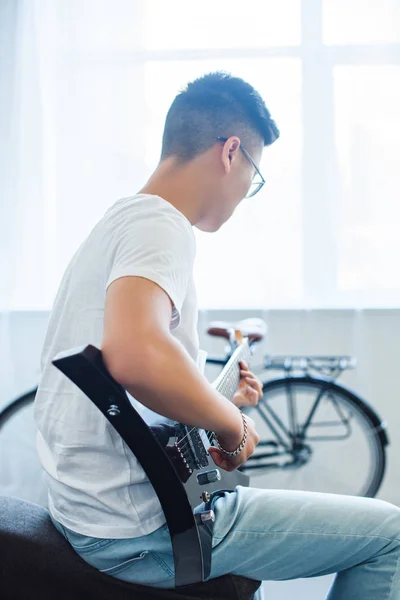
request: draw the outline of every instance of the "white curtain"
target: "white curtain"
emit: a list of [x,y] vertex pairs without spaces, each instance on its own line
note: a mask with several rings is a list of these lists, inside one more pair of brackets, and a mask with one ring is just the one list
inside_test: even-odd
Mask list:
[[7,255],[14,251],[14,242],[16,234],[16,179],[15,174],[18,158],[17,138],[15,113],[13,107],[16,102],[15,75],[17,59],[17,38],[18,4],[10,0],[0,3],[0,191],[0,245],[1,267],[0,306],[4,307],[10,304],[10,292],[14,285],[14,276],[11,261],[6,259]]
[[267,182],[264,192],[240,205],[236,215],[217,235],[198,234],[197,276],[200,305],[204,308],[375,307],[397,306],[400,299],[400,274],[398,263],[400,120],[400,4],[398,0],[250,0],[246,3],[225,0],[196,3],[183,0],[0,0],[1,61],[0,82],[1,99],[0,310],[49,309],[63,272],[72,255],[107,207],[121,196],[134,194],[157,164],[164,116],[176,92],[192,78],[213,69],[225,69],[250,81],[260,90],[281,130],[281,139],[265,151],[261,169]]

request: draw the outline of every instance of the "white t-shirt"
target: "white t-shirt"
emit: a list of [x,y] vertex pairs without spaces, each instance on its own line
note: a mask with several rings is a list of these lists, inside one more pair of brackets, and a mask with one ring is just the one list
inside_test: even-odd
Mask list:
[[116,202],[105,214],[73,257],[63,277],[51,314],[42,355],[42,376],[35,403],[35,418],[38,429],[37,446],[40,459],[47,474],[49,494],[49,508],[54,518],[67,527],[81,534],[103,538],[125,538],[146,535],[163,524],[165,517],[153,488],[135,457],[97,407],[50,362],[59,352],[90,343],[101,347],[106,289],[115,280],[124,276],[140,276],[155,282],[167,292],[174,305],[170,331],[183,345],[194,361],[198,361],[197,306],[192,273],[195,254],[195,239],[191,224],[174,206],[158,196],[140,194]]

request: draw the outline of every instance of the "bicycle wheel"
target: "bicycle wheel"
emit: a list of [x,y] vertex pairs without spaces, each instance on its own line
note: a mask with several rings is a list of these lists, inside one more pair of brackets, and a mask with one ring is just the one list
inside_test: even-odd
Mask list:
[[36,448],[36,428],[33,417],[33,403],[36,392],[36,388],[15,399],[0,411],[0,495],[15,496],[46,506],[47,502],[47,494],[43,470],[38,459]]
[[281,489],[290,489],[374,497],[378,491],[383,479],[386,464],[385,447],[388,442],[384,426],[370,406],[347,389],[321,379],[309,377],[289,377],[266,382],[263,387],[263,396],[258,405],[246,410],[255,421],[260,437],[260,442],[254,454],[243,466],[243,471],[250,475],[254,486]]

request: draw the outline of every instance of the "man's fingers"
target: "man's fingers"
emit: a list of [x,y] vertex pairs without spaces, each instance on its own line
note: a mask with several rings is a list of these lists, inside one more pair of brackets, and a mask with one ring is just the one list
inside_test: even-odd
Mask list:
[[246,389],[247,389],[258,392],[258,389],[257,382],[253,381],[247,381]]
[[253,406],[257,405],[259,396],[258,390],[248,386],[247,390],[246,391],[246,395],[248,400]]
[[251,374],[244,374],[243,377],[244,379],[253,381],[257,381],[257,382],[259,381],[257,377]]
[[243,379],[250,385],[257,390],[261,398],[262,392],[262,384],[258,378],[254,375],[252,373],[248,374],[249,373],[244,373],[243,375]]
[[256,386],[259,390],[262,386],[261,383],[256,376],[245,376],[244,379],[250,384]]
[[232,471],[236,468],[229,460],[225,458],[219,449],[215,448],[209,448],[209,453],[211,456],[213,460],[216,465],[217,466],[227,471]]
[[258,379],[255,374],[250,371],[246,370],[240,370],[240,375],[243,377],[250,377]]

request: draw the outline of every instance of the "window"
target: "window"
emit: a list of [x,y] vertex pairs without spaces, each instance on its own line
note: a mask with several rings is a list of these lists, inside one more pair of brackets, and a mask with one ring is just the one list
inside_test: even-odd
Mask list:
[[363,66],[341,66],[334,69],[335,95],[335,138],[340,180],[339,218],[338,285],[340,292],[352,296],[368,295],[371,304],[380,304],[390,296],[400,301],[400,271],[398,267],[400,208],[400,180],[399,173],[400,141],[400,66],[367,67]]
[[145,0],[144,5],[144,29],[143,44],[149,50],[166,50],[179,49],[185,51],[195,49],[229,49],[236,50],[246,48],[263,48],[267,47],[296,45],[300,44],[300,0],[252,0],[248,5],[230,0],[202,0],[202,2],[191,2],[187,0]]
[[400,0],[323,0],[323,32],[324,42],[330,45],[339,44],[366,44],[388,42],[400,43]]
[[211,70],[225,70],[246,79],[260,91],[280,129],[282,138],[265,150],[261,168],[267,183],[258,195],[241,203],[232,219],[215,234],[196,232],[198,247],[196,267],[198,294],[201,308],[281,308],[390,307],[400,304],[400,274],[397,266],[400,176],[399,161],[400,151],[400,0],[252,0],[248,2],[165,0],[48,0],[24,5],[28,16],[36,13],[32,26],[22,29],[24,64],[17,83],[22,97],[13,107],[20,112],[18,201],[10,205],[19,225],[12,236],[3,236],[3,255],[9,255],[9,239],[13,239],[15,259],[8,269],[9,279],[6,308],[49,308],[68,261],[99,218],[118,197],[133,195],[144,183],[159,160],[163,123],[169,106],[177,92],[191,80]]

